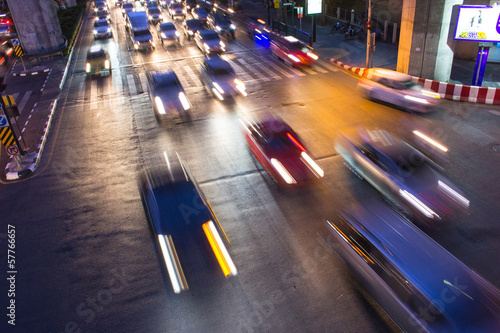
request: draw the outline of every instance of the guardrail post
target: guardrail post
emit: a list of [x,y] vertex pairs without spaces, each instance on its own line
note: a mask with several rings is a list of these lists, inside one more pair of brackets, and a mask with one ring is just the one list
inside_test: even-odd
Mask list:
[[392,43],[395,44],[396,44],[397,36],[397,31],[398,25],[399,24],[395,23],[393,25],[393,30]]
[[388,35],[388,30],[389,22],[390,21],[386,20],[384,22],[384,35],[383,40],[386,41],[387,41]]

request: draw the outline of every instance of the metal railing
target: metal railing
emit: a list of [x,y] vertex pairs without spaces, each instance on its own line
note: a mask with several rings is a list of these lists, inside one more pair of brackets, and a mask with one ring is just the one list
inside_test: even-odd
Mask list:
[[278,33],[279,34],[283,34],[289,36],[293,36],[300,40],[307,42],[311,47],[312,45],[312,35],[308,33],[298,29],[295,27],[288,25],[283,22],[280,22],[272,20],[271,23],[271,27],[273,31]]

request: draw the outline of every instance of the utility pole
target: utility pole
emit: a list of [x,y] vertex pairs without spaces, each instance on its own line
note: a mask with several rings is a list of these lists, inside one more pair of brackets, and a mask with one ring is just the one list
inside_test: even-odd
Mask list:
[[367,39],[366,59],[366,68],[369,68],[370,63],[370,59],[371,39],[371,10],[372,6],[371,4],[371,0],[368,0],[368,6],[367,27],[366,31],[367,35],[366,41]]

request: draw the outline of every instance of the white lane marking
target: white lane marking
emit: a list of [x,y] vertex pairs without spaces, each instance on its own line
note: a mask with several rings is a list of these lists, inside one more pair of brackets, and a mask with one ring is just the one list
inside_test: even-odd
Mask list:
[[189,76],[192,80],[194,82],[194,86],[197,87],[201,86],[203,85],[199,78],[195,74],[192,69],[188,66],[184,66],[184,69]]
[[23,97],[21,101],[18,105],[18,109],[20,114],[21,114],[32,92],[32,90],[30,90],[26,92],[26,93]]
[[91,100],[90,106],[90,110],[96,110],[97,108],[97,99],[98,95],[97,84],[97,80],[92,80],[91,83],[91,89],[90,102]]
[[129,88],[130,95],[137,95],[137,91],[136,88],[133,74],[128,74],[127,77],[127,81]]
[[316,62],[317,66],[319,63],[319,65],[328,69],[331,71],[336,72],[340,70],[332,64],[328,62],[321,59],[320,59]]
[[302,67],[300,68],[310,74],[315,75],[313,74],[317,74],[317,72],[316,72],[310,68],[306,67]]
[[115,90],[114,88],[114,92],[121,93],[119,94],[123,93],[123,85],[122,81],[121,76],[117,71],[120,72],[117,70],[115,70],[113,76],[112,74]]
[[230,63],[231,66],[234,70],[238,78],[243,81],[246,82],[254,81],[254,79],[240,66],[234,61],[226,57],[225,60]]
[[267,77],[261,74],[255,67],[248,63],[243,59],[241,58],[235,59],[235,61],[237,61],[247,68],[255,75],[260,79],[265,81],[269,81],[271,80]]
[[147,92],[147,82],[146,73],[142,72],[139,73],[139,77],[141,84],[142,88],[142,92]]
[[[293,78],[294,76],[289,73],[281,68],[281,67],[273,63],[272,60],[264,59],[267,60],[266,63],[282,74],[289,78]],[[264,60],[263,58],[262,60]]]

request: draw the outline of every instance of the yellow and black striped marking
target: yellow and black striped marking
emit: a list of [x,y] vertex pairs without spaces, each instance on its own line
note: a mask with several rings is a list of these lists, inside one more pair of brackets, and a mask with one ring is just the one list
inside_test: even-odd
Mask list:
[[17,45],[18,46],[13,46],[14,51],[16,55],[16,56],[20,57],[23,56],[23,52],[21,46]]
[[4,145],[4,146],[8,146],[16,143],[16,142],[13,131],[12,131],[10,127],[3,127],[1,128],[0,129],[0,139]]
[[13,95],[10,95],[6,96],[2,96],[3,101],[5,106],[7,107],[11,107],[16,106],[16,103],[14,98]]

